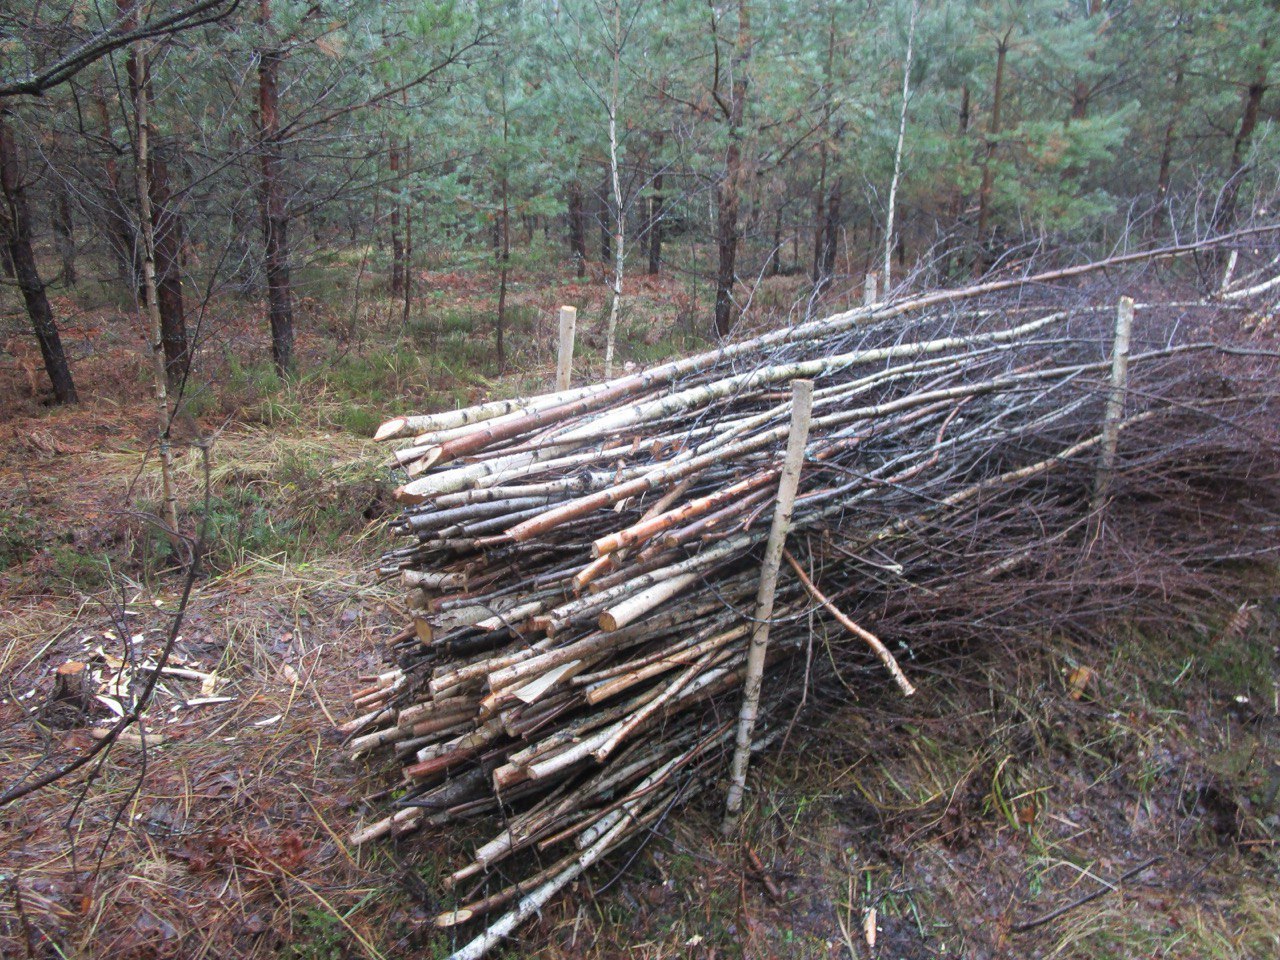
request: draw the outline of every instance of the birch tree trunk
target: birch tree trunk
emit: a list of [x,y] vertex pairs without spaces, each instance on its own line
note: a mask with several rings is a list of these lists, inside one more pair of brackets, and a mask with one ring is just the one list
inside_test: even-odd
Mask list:
[[[159,144],[154,126],[147,129],[147,168],[144,172],[148,190],[149,226],[152,232],[151,256],[154,269],[167,381],[170,390],[177,390],[185,378],[188,356],[180,261],[183,236],[181,217],[173,205],[169,179],[169,164]],[[145,115],[154,101],[149,62],[141,47],[130,48],[126,63],[127,84],[136,119],[138,103],[143,102]],[[126,213],[127,232],[134,264],[137,296],[145,303],[147,293],[143,290],[141,232],[131,229],[132,217]],[[127,23],[134,23],[136,15],[135,5],[129,0],[116,0],[117,10]]]
[[149,174],[151,132],[145,83],[147,65],[145,52],[136,49],[129,58],[135,123],[134,140],[135,177],[137,197],[144,307],[152,359],[162,491],[162,515],[175,555],[180,557],[181,539],[179,532],[170,435],[172,416],[168,395],[168,378],[156,272],[156,244],[151,197],[152,187]]
[[883,272],[884,289],[886,293],[892,289],[892,265],[891,261],[894,241],[894,226],[897,194],[900,179],[910,94],[910,76],[913,58],[914,37],[919,9],[918,3],[912,3],[903,73],[902,96],[892,178],[890,186],[884,241]]
[[1102,528],[1104,512],[1117,454],[1120,425],[1123,418],[1128,381],[1130,347],[1135,304],[1132,298],[1126,296],[1119,298],[1112,354],[1111,382],[1103,420],[1101,450],[1090,507],[1087,542],[1091,544],[1096,540]]
[[608,119],[611,187],[614,204],[614,230],[613,245],[614,265],[610,311],[606,329],[604,368],[604,379],[612,378],[617,323],[621,305],[625,260],[625,209],[619,174],[617,120],[619,109],[619,95],[622,36],[620,0],[615,0],[613,7],[613,18],[611,82],[608,106]]

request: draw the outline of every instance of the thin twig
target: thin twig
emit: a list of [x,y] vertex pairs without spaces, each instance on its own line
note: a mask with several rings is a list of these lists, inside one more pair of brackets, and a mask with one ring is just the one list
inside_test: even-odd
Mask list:
[[1135,877],[1162,859],[1159,855],[1150,858],[1124,873],[1113,882],[1031,920],[1013,925],[1010,929],[1014,932],[1025,932],[1048,923],[1081,906],[1112,892],[1117,891],[1120,885]]

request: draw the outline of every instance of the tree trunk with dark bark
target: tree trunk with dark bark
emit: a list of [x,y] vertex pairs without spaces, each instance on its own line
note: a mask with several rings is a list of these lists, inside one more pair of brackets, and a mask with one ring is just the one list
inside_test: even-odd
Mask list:
[[170,180],[169,147],[159,147],[150,158],[150,182],[151,208],[154,236],[157,296],[160,313],[167,382],[170,389],[178,389],[185,378],[189,361],[181,265],[184,231],[181,214],[174,203]]
[[613,259],[613,253],[611,223],[611,206],[609,200],[611,189],[608,171],[606,168],[605,178],[597,195],[598,222],[600,234],[600,251],[602,263],[607,263]]
[[587,255],[586,248],[586,215],[581,187],[576,179],[569,184],[568,203],[568,236],[571,255],[576,265],[577,277],[585,276]]
[[23,298],[57,402],[61,404],[77,402],[78,398],[71,373],[34,255],[32,225],[23,182],[19,171],[16,148],[9,131],[4,112],[0,110],[0,187],[3,193],[4,204],[0,211],[0,227],[3,231],[6,248],[14,269],[14,276]]
[[[1072,100],[1069,119],[1073,121],[1083,120],[1087,117],[1089,105],[1094,92],[1094,87],[1086,77],[1077,76],[1072,91]],[[1096,18],[1102,12],[1103,0],[1088,0],[1085,15],[1086,19]],[[1096,60],[1096,51],[1091,47],[1085,54],[1086,61],[1091,64]]]
[[[398,195],[391,206],[390,221],[392,248],[392,267],[391,292],[395,297],[403,293],[405,275],[404,258],[405,254],[403,238],[401,234],[401,206]],[[400,149],[393,136],[389,151],[389,161],[390,179],[398,193],[400,186]]]
[[995,174],[994,163],[998,145],[998,138],[1001,128],[1001,118],[1004,90],[1003,81],[1012,28],[997,43],[997,57],[993,91],[993,103],[984,157],[979,199],[979,211],[977,229],[978,250],[975,256],[974,273],[980,276],[989,267],[991,260],[988,235],[990,226],[991,206]]
[[824,288],[829,285],[834,275],[839,242],[842,198],[842,178],[836,177],[825,207],[826,217],[823,227],[823,243],[821,265],[821,278],[820,285]]
[[[179,530],[176,490],[173,480],[173,464],[171,434],[174,410],[170,404],[168,391],[169,375],[166,362],[164,324],[160,306],[156,250],[155,220],[157,215],[150,202],[155,190],[149,181],[154,161],[150,147],[152,125],[150,120],[149,69],[145,50],[136,45],[131,48],[128,61],[134,118],[134,157],[135,191],[138,202],[138,231],[142,271],[141,303],[147,324],[147,339],[152,354],[154,394],[162,492],[161,516],[175,557],[182,557],[185,544]],[[118,0],[122,11],[128,9],[126,0]]]
[[[141,161],[146,164],[145,175],[134,182],[145,184],[148,190],[147,205],[139,197],[138,210],[148,209],[151,233],[151,253],[167,387],[177,391],[185,378],[189,360],[181,272],[183,226],[180,212],[175,208],[170,181],[170,160],[175,148],[163,146],[150,119],[154,99],[149,62],[132,46],[126,61],[128,85],[136,116],[141,116],[148,125],[147,131],[135,131],[135,136],[141,137],[144,132],[149,146]],[[147,295],[143,283],[148,247],[140,238],[144,228],[139,221],[138,237],[131,237],[139,295],[145,302]],[[130,0],[117,0],[117,9],[126,19],[136,16]]]
[[60,188],[54,202],[52,212],[52,221],[61,267],[61,280],[72,287],[77,284],[76,245],[74,234],[74,223],[69,196],[65,188]]
[[504,174],[501,183],[501,204],[500,215],[497,221],[499,240],[498,254],[499,262],[499,284],[495,336],[496,355],[499,375],[505,371],[505,345],[504,340],[506,321],[507,292],[509,269],[510,238],[509,191],[507,176]]
[[657,276],[661,273],[664,205],[663,188],[663,173],[660,169],[654,173],[652,184],[653,193],[650,199],[649,210],[648,262],[647,270],[649,275]]
[[128,201],[122,189],[108,105],[105,96],[100,88],[95,87],[94,100],[97,112],[103,128],[102,134],[106,153],[103,165],[104,182],[102,186],[106,194],[103,215],[107,222],[105,231],[117,263],[119,280],[131,290],[137,289],[140,269]]
[[818,187],[814,213],[814,233],[813,260],[811,272],[811,277],[816,286],[824,283],[822,272],[824,235],[826,219],[826,172],[827,160],[825,147],[821,152]]
[[719,185],[716,240],[718,252],[718,264],[716,277],[715,326],[718,335],[725,338],[733,327],[733,290],[736,277],[736,259],[739,236],[739,215],[741,196],[744,186],[743,126],[748,88],[748,73],[752,46],[749,4],[744,0],[738,0],[738,28],[734,51],[730,102],[727,106],[728,143],[724,175]]
[[[1228,170],[1228,179],[1213,219],[1213,225],[1216,232],[1221,233],[1229,232],[1235,226],[1240,189],[1249,171],[1246,164],[1253,134],[1257,125],[1263,98],[1269,87],[1267,66],[1263,63],[1258,66],[1252,79],[1246,90],[1240,123],[1233,141]],[[1269,38],[1264,38],[1260,45],[1264,51],[1269,45]]]
[[825,279],[822,272],[826,216],[827,183],[829,152],[831,144],[831,125],[834,84],[834,59],[836,32],[835,10],[833,6],[829,14],[826,57],[823,78],[823,102],[819,144],[819,170],[815,203],[811,279],[817,287],[825,286]]
[[775,211],[772,248],[769,264],[769,275],[778,276],[781,272],[782,221],[782,209],[781,204]]
[[[286,377],[291,372],[294,335],[292,310],[288,231],[289,218],[281,178],[282,155],[279,132],[278,101],[279,70],[285,54],[278,48],[264,47],[259,53],[259,109],[258,113],[262,176],[261,201],[265,248],[265,270],[267,286],[273,362],[279,376]],[[260,23],[265,44],[271,33],[270,0],[260,0]]]
[[412,218],[412,204],[406,204],[404,211],[404,266],[402,312],[402,326],[407,325],[410,317],[414,287],[414,280],[412,271],[413,251]]
[[1183,65],[1179,63],[1174,79],[1172,101],[1174,112],[1164,129],[1157,178],[1157,205],[1152,218],[1152,229],[1154,234],[1160,235],[1167,229],[1169,220],[1168,197],[1171,181],[1171,173],[1173,153],[1178,117],[1181,105],[1181,90],[1184,76]]

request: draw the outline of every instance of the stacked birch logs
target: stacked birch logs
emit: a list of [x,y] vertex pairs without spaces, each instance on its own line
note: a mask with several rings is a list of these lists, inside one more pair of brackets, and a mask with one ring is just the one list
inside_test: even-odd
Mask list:
[[1109,406],[1114,299],[1081,303],[1075,294],[1006,282],[865,308],[784,329],[603,383],[387,422],[376,436],[402,444],[393,461],[409,477],[396,494],[406,507],[391,527],[404,541],[382,560],[382,574],[402,579],[415,618],[394,641],[399,664],[358,693],[349,742],[352,754],[394,757],[404,784],[393,811],[354,834],[356,844],[467,820],[489,825],[491,834],[447,880],[459,905],[436,920],[446,928],[504,911],[455,956],[478,957],[602,856],[648,831],[669,809],[722,778],[742,685],[761,555],[771,519],[789,421],[791,380],[814,380],[811,431],[775,606],[756,747],[776,739],[819,659],[811,651],[817,623],[834,645],[831,660],[882,672],[907,695],[913,687],[873,612],[949,559],[992,580],[1008,576],[1037,550],[1078,538],[1098,484],[1095,465],[1106,437],[1135,433],[1182,456],[1197,410],[1219,418],[1227,401],[1194,388],[1215,346],[1143,336],[1141,307],[1129,364],[1127,401]]

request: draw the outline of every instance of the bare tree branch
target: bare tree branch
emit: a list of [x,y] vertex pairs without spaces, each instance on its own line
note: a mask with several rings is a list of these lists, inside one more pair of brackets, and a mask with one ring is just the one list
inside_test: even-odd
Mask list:
[[173,34],[217,22],[229,16],[238,9],[242,0],[198,0],[190,5],[133,27],[140,3],[123,13],[104,29],[88,37],[59,57],[49,66],[20,78],[14,77],[0,80],[0,98],[24,95],[41,96],[51,89],[69,80],[86,67],[117,50],[139,41]]

